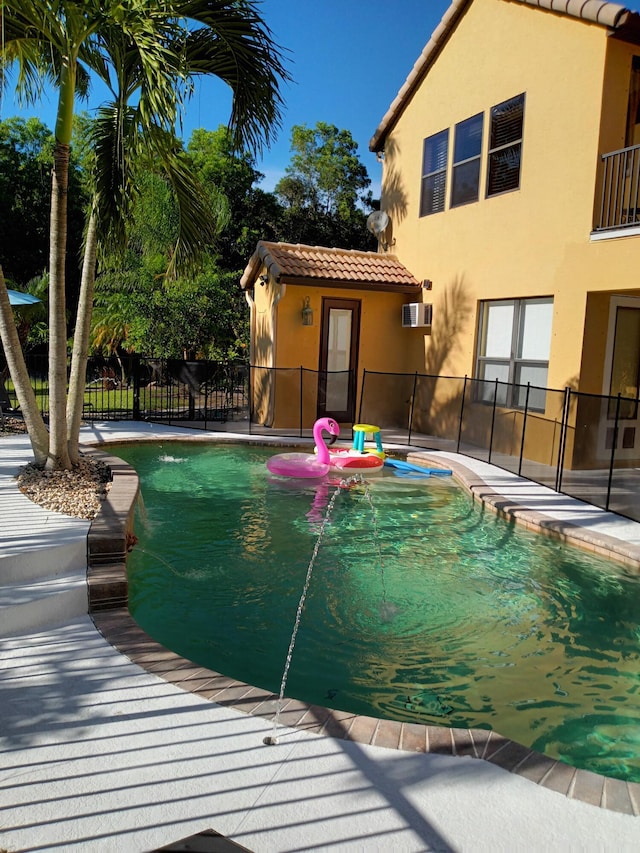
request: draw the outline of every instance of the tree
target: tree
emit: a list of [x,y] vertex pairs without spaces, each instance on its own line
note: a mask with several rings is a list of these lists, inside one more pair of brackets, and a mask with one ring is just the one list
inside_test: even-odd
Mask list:
[[[169,131],[173,126],[177,111],[187,95],[190,79],[196,74],[214,74],[229,84],[233,91],[231,124],[236,142],[259,148],[270,139],[280,120],[279,81],[287,76],[278,49],[272,44],[270,33],[250,0],[214,3],[204,0],[172,0],[152,6],[144,0],[3,0],[3,64],[17,63],[19,92],[36,100],[44,80],[54,80],[58,93],[58,102],[52,180],[50,232],[50,288],[49,381],[50,431],[46,447],[41,447],[43,425],[27,422],[36,459],[46,458],[49,467],[70,467],[66,415],[66,345],[65,262],[67,218],[68,167],[76,90],[90,70],[104,73],[109,63],[101,42],[106,33],[121,31],[140,68],[140,117],[146,127],[150,121]],[[3,279],[0,275],[2,321],[0,329],[9,342],[12,319]],[[19,401],[28,400],[29,390],[24,387],[24,372],[11,357],[16,371],[14,382]],[[166,86],[167,74],[173,76],[173,85]],[[91,307],[85,306],[83,325]]]
[[276,239],[281,210],[275,196],[260,189],[257,185],[264,177],[255,167],[256,155],[247,149],[237,150],[230,129],[221,125],[216,131],[195,130],[190,139],[187,148],[200,181],[209,188],[214,188],[225,197],[228,208],[228,221],[215,244],[220,266],[225,271],[241,271],[259,239]]
[[370,249],[374,247],[373,239],[366,229],[366,210],[370,210],[372,205],[371,193],[366,191],[371,183],[366,169],[357,155],[357,144],[348,130],[340,130],[334,125],[318,122],[313,129],[300,124],[293,127],[291,145],[292,157],[285,176],[276,184],[275,193],[285,209],[280,224],[280,238],[293,242],[339,246],[347,248]]
[[[211,237],[210,251],[203,254],[196,268],[189,268],[176,278],[164,276],[175,241],[179,222],[178,208],[172,188],[160,175],[151,171],[151,164],[147,164],[136,181],[139,193],[133,206],[127,250],[118,252],[104,268],[97,282],[96,309],[92,331],[92,346],[115,355],[118,348],[135,351],[142,355],[180,357],[228,357],[235,352],[236,334],[244,334],[238,312],[237,272],[227,273],[221,271]],[[224,224],[223,214],[210,217]],[[216,204],[216,193],[208,197]]]
[[[54,141],[51,131],[38,119],[13,117],[0,122],[0,233],[2,237],[3,265],[6,279],[13,281],[20,289],[36,276],[40,276],[47,266],[49,243],[49,205],[51,189],[51,170]],[[70,163],[69,182],[70,186],[67,267],[67,298],[73,308],[76,304],[79,281],[79,264],[75,261],[80,258],[86,199],[81,189],[80,165],[74,157]]]

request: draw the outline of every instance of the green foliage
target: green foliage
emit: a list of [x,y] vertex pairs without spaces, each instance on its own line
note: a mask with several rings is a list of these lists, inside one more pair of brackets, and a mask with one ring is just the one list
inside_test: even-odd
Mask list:
[[[216,221],[221,229],[201,228],[204,244],[197,267],[172,279],[165,277],[180,229],[181,209],[174,186],[158,160],[141,151],[132,156],[125,245],[107,244],[100,261],[92,335],[92,352],[108,354],[132,350],[148,356],[227,358],[243,357],[248,351],[248,312],[237,281],[259,238],[367,249],[375,248],[365,227],[369,180],[349,132],[319,123],[314,130],[295,128],[293,140],[294,152],[287,176],[279,183],[276,193],[267,193],[257,186],[262,179],[252,152],[235,150],[233,134],[224,126],[214,131],[196,130],[184,151],[177,150],[207,199],[207,227]],[[20,249],[30,264],[31,277],[47,266],[49,172],[53,138],[47,128],[36,120],[10,119],[0,124],[0,198],[9,199],[15,186],[15,209],[24,211],[20,232],[7,243],[6,249]],[[82,114],[76,117],[74,141],[74,181],[84,205],[101,150],[96,144],[96,120]],[[35,322],[29,338],[32,343],[46,339],[46,328]],[[43,211],[39,231],[42,247],[39,256],[34,250],[34,222]],[[1,206],[0,222],[7,208]],[[101,154],[109,156],[108,145]],[[39,257],[41,266],[33,270]]]
[[357,155],[357,144],[348,130],[340,130],[334,125],[318,122],[314,128],[309,128],[305,125],[297,125],[292,128],[291,148],[292,152],[291,162],[286,171],[287,176],[275,190],[289,206],[310,207],[328,215],[347,216],[360,204],[370,204],[370,195],[364,194],[370,183],[367,171]]
[[221,126],[215,131],[195,130],[188,143],[187,151],[192,160],[195,173],[209,191],[213,190],[225,199],[227,220],[216,243],[220,268],[227,271],[241,270],[251,255],[259,239],[275,240],[280,214],[280,208],[274,196],[264,192],[256,186],[264,177],[255,167],[255,156],[249,151],[236,151],[233,136],[228,128]]
[[357,144],[348,130],[340,130],[334,125],[318,122],[314,128],[298,125],[293,127],[291,144],[292,158],[285,175],[276,186],[275,192],[284,209],[280,221],[280,238],[292,242],[370,250],[375,248],[375,242],[366,229],[366,214],[372,207],[371,193],[367,191],[370,181],[366,168],[357,155]]
[[[215,243],[201,254],[197,269],[174,279],[166,274],[178,226],[177,205],[172,189],[162,177],[150,170],[148,162],[138,177],[138,196],[132,210],[127,249],[106,257],[98,280],[92,337],[93,351],[112,355],[119,348],[149,356],[220,358],[235,357],[243,352],[247,335],[246,307],[240,307],[241,294],[238,285],[238,273],[222,270],[217,259]],[[218,191],[212,186],[208,188],[213,199]]]
[[[25,119],[14,117],[0,122],[0,233],[2,237],[2,265],[7,277],[22,287],[48,267],[49,256],[49,226],[52,156],[54,140],[50,130],[37,118]],[[68,293],[70,304],[75,304],[79,280],[79,262],[86,198],[81,189],[82,177],[78,161],[73,157],[70,166],[70,190],[68,232],[69,245],[68,282]]]

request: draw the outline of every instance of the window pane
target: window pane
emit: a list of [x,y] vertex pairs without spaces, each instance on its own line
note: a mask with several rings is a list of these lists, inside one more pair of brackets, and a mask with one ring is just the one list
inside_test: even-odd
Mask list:
[[328,348],[327,357],[327,370],[332,371],[348,370],[350,365],[351,326],[352,322],[352,309],[338,309],[330,308],[329,315]]
[[520,364],[516,365],[515,378],[515,383],[524,386],[528,383],[532,385],[545,388],[547,385],[548,365],[534,365]]
[[515,382],[519,386],[516,390],[516,405],[521,408],[524,408],[527,401],[527,382],[532,386],[529,390],[528,408],[540,411],[544,411],[546,398],[545,388],[547,387],[547,382],[548,370],[547,366],[520,365],[516,365],[515,376]]
[[338,412],[347,410],[349,403],[349,382],[350,376],[349,372],[339,372],[335,373],[327,373],[326,378],[326,398],[325,405],[327,410]]
[[[477,399],[484,402],[489,402],[493,403],[495,395],[497,405],[506,406],[507,400],[509,376],[509,364],[494,362],[482,362],[479,367],[479,378],[485,381],[477,383]],[[496,379],[498,380],[497,391],[496,390]]]
[[481,113],[456,125],[455,133],[454,156],[454,163],[460,163],[461,161],[480,156],[482,147],[483,114]]
[[446,170],[447,166],[448,146],[448,137],[449,131],[446,129],[424,140],[422,176],[424,176],[440,170]]
[[524,93],[497,105],[491,109],[490,150],[521,140],[522,134],[524,107]]
[[492,108],[491,112],[487,188],[487,196],[518,189],[520,184],[521,156],[524,107],[524,93]]
[[550,352],[551,334],[553,310],[553,300],[524,300],[521,305],[517,352],[517,358],[535,360],[548,361]]
[[420,217],[444,210],[445,202],[449,131],[447,129],[424,140],[420,211]]
[[521,150],[521,144],[519,143],[508,148],[489,154],[487,189],[487,195],[493,195],[517,189],[519,188],[520,180]]
[[454,168],[452,178],[452,190],[451,205],[455,206],[471,202],[477,201],[479,192],[480,159],[478,158]]
[[446,172],[442,172],[431,176],[423,178],[420,215],[423,216],[433,213],[443,211],[445,206],[446,182]]
[[512,351],[512,341],[514,304],[510,302],[484,303],[483,322],[484,328],[481,343],[480,355],[495,358],[510,358]]
[[326,397],[326,406],[328,411],[344,411],[348,408],[349,386],[349,376],[352,318],[352,309],[344,309],[330,308],[329,313],[328,345],[327,358]]
[[509,380],[509,364],[499,362],[483,361],[480,365],[480,378],[489,382],[495,383],[496,378],[500,382],[505,382],[506,384]]

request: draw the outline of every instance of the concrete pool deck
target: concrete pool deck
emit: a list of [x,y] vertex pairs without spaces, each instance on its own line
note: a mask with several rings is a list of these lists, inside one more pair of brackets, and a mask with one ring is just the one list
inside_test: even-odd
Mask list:
[[[30,850],[151,851],[210,828],[252,851],[353,850],[448,850],[463,851],[637,850],[640,846],[640,801],[631,785],[627,815],[573,799],[488,762],[469,757],[395,750],[293,728],[279,731],[279,745],[266,748],[261,740],[272,731],[270,721],[185,691],[120,654],[97,629],[87,611],[77,613],[78,594],[44,624],[26,632],[13,630],[0,641],[0,848]],[[86,568],[86,523],[38,508],[17,491],[12,475],[31,455],[24,436],[0,440],[0,605],[12,598],[7,579],[14,581],[19,554],[28,555],[36,587],[37,569],[49,560],[62,567],[56,576],[74,578]],[[495,500],[504,512],[514,505],[530,507],[556,527],[569,525],[583,532],[593,548],[607,547],[614,538],[630,561],[640,546],[640,525],[600,511],[479,462],[464,459],[464,466],[476,476],[480,500]],[[153,438],[194,437],[191,431],[145,425],[107,423],[82,430],[84,442]],[[429,457],[456,465],[456,455],[429,453]],[[32,607],[38,597],[32,589],[27,607]]]

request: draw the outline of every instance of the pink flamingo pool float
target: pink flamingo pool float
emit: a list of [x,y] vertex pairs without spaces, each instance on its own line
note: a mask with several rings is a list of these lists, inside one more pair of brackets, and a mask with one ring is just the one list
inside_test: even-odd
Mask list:
[[278,454],[270,458],[266,463],[269,471],[276,475],[293,478],[319,478],[331,473],[351,473],[361,469],[370,473],[381,470],[384,460],[375,455],[346,448],[329,451],[322,434],[324,430],[337,437],[340,432],[339,426],[333,418],[320,418],[314,423],[313,434],[316,447],[316,454],[308,454],[297,452]]
[[267,460],[267,467],[270,472],[280,476],[296,478],[319,478],[324,476],[329,472],[330,464],[330,458],[328,449],[322,435],[322,431],[328,431],[331,435],[338,436],[340,432],[339,426],[333,418],[321,418],[314,423],[313,435],[317,450],[317,454],[308,454],[297,452],[278,454]]

